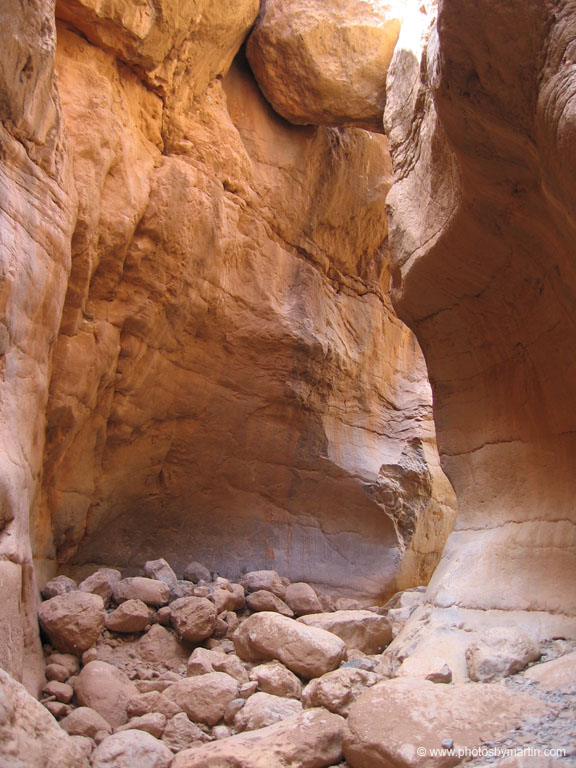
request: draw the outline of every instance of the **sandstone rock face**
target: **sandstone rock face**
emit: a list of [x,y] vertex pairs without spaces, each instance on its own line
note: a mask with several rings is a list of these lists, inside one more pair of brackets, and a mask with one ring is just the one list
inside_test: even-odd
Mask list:
[[[163,555],[179,576],[192,559],[235,580],[248,570],[275,568],[298,580],[339,587],[345,578],[350,589],[375,596],[427,579],[452,519],[452,496],[440,472],[434,446],[430,396],[422,358],[411,334],[395,317],[388,299],[385,199],[390,177],[386,139],[362,131],[290,126],[276,116],[261,95],[241,54],[229,65],[258,13],[258,3],[193,4],[179,10],[168,0],[154,18],[126,3],[61,0],[57,58],[58,87],[76,179],[70,187],[80,199],[74,231],[73,267],[53,357],[42,495],[34,517],[38,530],[55,533],[38,541],[37,558],[74,567],[98,561],[133,567]],[[398,527],[398,511],[384,492],[386,468],[400,465],[404,451],[422,453],[421,495],[413,509],[407,500],[400,516],[422,522]],[[192,552],[180,532],[194,531]]]
[[47,635],[52,645],[58,650],[78,655],[92,646],[99,637],[104,628],[106,616],[102,598],[98,595],[76,591],[54,597],[42,603],[38,612],[40,623]]
[[401,20],[391,6],[360,0],[320,3],[313,0],[267,0],[263,7],[257,24],[248,41],[247,56],[258,83],[267,99],[278,113],[291,122],[298,124],[357,126],[382,132],[382,121],[385,99],[386,74],[400,30]]
[[80,748],[57,724],[53,718],[41,704],[28,694],[22,685],[18,683],[0,668],[0,764],[6,768],[19,768],[24,765],[28,768],[88,768],[89,764]]
[[469,684],[458,686],[442,686],[423,680],[395,679],[378,683],[360,696],[350,709],[344,736],[344,753],[350,768],[386,768],[390,765],[415,766],[454,766],[462,760],[456,755],[446,755],[433,758],[429,750],[441,748],[443,739],[452,739],[456,747],[472,749],[499,732],[505,732],[521,722],[523,717],[538,710],[538,705],[530,696],[513,694],[500,685]]
[[342,755],[342,735],[344,720],[340,717],[319,709],[315,709],[282,721],[266,728],[233,736],[223,741],[180,752],[174,759],[171,768],[269,768],[273,765],[297,765],[301,768],[323,768],[337,763]]
[[358,610],[343,610],[325,614],[312,614],[301,617],[298,621],[308,626],[318,627],[335,634],[344,641],[348,649],[357,649],[367,654],[373,654],[380,653],[390,642],[392,638],[391,624],[385,616],[381,616],[370,611]]
[[346,645],[340,638],[330,632],[314,627],[306,626],[298,621],[273,613],[263,612],[253,614],[244,622],[234,636],[236,651],[239,657],[248,661],[267,660],[275,659],[281,661],[288,669],[305,678],[313,678],[335,669],[346,656]]
[[459,499],[459,520],[428,590],[435,623],[446,625],[468,622],[470,627],[514,625],[538,638],[576,635],[574,472],[572,463],[576,447],[576,362],[573,355],[576,278],[573,267],[576,202],[573,143],[576,120],[571,59],[576,34],[573,3],[559,10],[553,1],[531,6],[517,0],[504,6],[481,0],[471,9],[456,2],[442,2],[423,53],[401,35],[389,73],[385,119],[395,168],[395,182],[390,194],[393,301],[399,313],[416,334],[424,350],[434,391],[437,432],[443,464]]

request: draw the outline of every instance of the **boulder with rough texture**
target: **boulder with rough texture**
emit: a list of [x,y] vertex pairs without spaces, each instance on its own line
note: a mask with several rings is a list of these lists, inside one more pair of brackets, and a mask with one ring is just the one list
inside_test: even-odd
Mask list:
[[172,752],[178,752],[187,748],[192,742],[207,741],[207,736],[196,724],[192,723],[185,713],[180,712],[168,720],[161,739]]
[[192,597],[185,597],[174,601],[170,604],[171,614],[171,622],[177,633],[186,641],[195,643],[203,641],[213,633],[216,624],[217,614],[215,606],[206,598]]
[[322,605],[315,591],[309,584],[302,582],[294,582],[289,585],[286,590],[285,599],[286,604],[290,607],[296,616],[301,616],[307,614],[314,614],[323,612]]
[[81,706],[89,707],[97,712],[103,717],[114,727],[124,724],[128,719],[127,712],[128,701],[138,694],[135,686],[121,670],[105,662],[99,661],[92,661],[84,667],[74,682],[74,690],[76,699]]
[[495,627],[487,630],[469,645],[466,651],[466,658],[469,676],[473,681],[488,682],[513,674],[522,670],[530,663],[540,658],[541,652],[538,644],[530,636],[514,627]]
[[269,694],[264,692],[258,692],[248,699],[244,706],[239,710],[234,719],[234,726],[237,731],[254,730],[268,726],[292,716],[300,713],[303,707],[300,701]]
[[214,671],[214,663],[223,659],[225,655],[222,651],[216,650],[211,650],[200,647],[194,650],[190,656],[187,663],[187,676],[194,676],[208,673]]
[[431,750],[441,748],[443,740],[452,739],[455,747],[472,749],[521,723],[525,716],[539,711],[540,705],[528,695],[513,693],[501,685],[468,684],[449,686],[437,685],[426,680],[397,678],[380,682],[362,694],[350,708],[344,736],[344,752],[347,763],[353,768],[387,768],[391,765],[400,765],[406,768],[425,766],[452,766],[461,761],[457,754],[432,757]]
[[341,717],[317,708],[292,717],[262,729],[240,734],[218,742],[193,749],[180,752],[174,759],[171,768],[271,768],[272,766],[293,765],[299,768],[322,768],[338,763],[342,756],[342,736],[344,721]]
[[78,655],[92,646],[100,636],[105,626],[105,613],[103,599],[98,595],[75,591],[54,597],[42,603],[38,612],[40,623],[50,642],[56,649]]
[[310,682],[303,691],[302,702],[306,708],[319,707],[324,707],[332,712],[346,717],[354,701],[368,688],[382,680],[381,676],[373,672],[354,668],[339,668]]
[[413,655],[404,659],[396,671],[396,676],[403,677],[423,678],[432,682],[441,683],[448,683],[452,682],[452,672],[445,658],[441,656],[431,655]]
[[336,668],[346,657],[346,645],[341,639],[331,633],[319,628],[307,626],[295,620],[273,613],[264,612],[251,615],[240,627],[234,635],[234,642],[238,656],[248,661],[269,660],[277,659],[293,672],[305,678],[318,677]]
[[42,589],[41,593],[44,599],[48,599],[74,591],[77,589],[76,581],[64,575],[59,575],[48,581]]
[[247,55],[253,71],[264,94],[277,112],[292,123],[320,125],[357,126],[381,132],[385,98],[386,74],[402,22],[390,5],[355,0],[348,2],[317,3],[312,0],[268,0],[263,8],[257,26],[248,40]]
[[211,581],[211,572],[202,564],[195,561],[188,563],[183,572],[183,579],[196,583],[200,581]]
[[78,586],[78,590],[100,595],[104,602],[107,607],[113,594],[114,585],[121,579],[121,574],[119,570],[108,568],[103,568],[96,571],[81,582]]
[[140,632],[150,623],[152,615],[152,610],[142,601],[138,599],[129,599],[122,603],[106,617],[106,626],[110,631],[127,633]]
[[141,768],[169,768],[172,758],[172,752],[159,740],[143,730],[124,730],[107,737],[98,746],[92,756],[92,768]]
[[57,665],[65,669],[68,677],[75,675],[79,672],[80,664],[78,656],[74,654],[60,653],[52,653],[46,660],[47,665]]
[[138,642],[135,649],[137,655],[142,661],[157,667],[178,671],[185,668],[190,652],[178,640],[173,632],[159,624],[155,624],[150,629]]
[[81,748],[59,727],[54,719],[42,705],[26,692],[25,688],[0,668],[0,764],[4,768],[88,768],[89,764]]
[[59,724],[68,734],[73,735],[85,736],[94,739],[99,733],[108,734],[112,733],[112,726],[100,713],[90,707],[80,706],[70,712]]
[[129,717],[137,717],[151,713],[158,712],[170,718],[178,714],[182,711],[180,707],[162,693],[158,691],[149,691],[151,692],[137,694],[128,701],[126,709]]
[[174,571],[166,560],[162,558],[159,559],[148,561],[144,564],[144,572],[146,577],[162,581],[167,584],[170,589],[176,586],[178,580]]
[[260,690],[266,693],[291,698],[300,699],[302,692],[302,684],[297,676],[278,661],[274,661],[268,663],[255,666],[250,672],[250,679],[256,681]]
[[332,613],[312,614],[301,617],[298,621],[308,626],[318,627],[335,634],[345,642],[348,649],[357,649],[369,655],[380,653],[392,641],[392,632],[390,623],[387,618],[366,610],[340,610]]
[[187,678],[168,687],[165,692],[165,696],[175,702],[188,716],[191,720],[213,725],[223,718],[227,705],[234,699],[238,697],[238,682],[229,675],[219,672],[211,672],[203,675]]
[[117,728],[116,732],[133,729],[145,731],[156,738],[161,738],[167,722],[166,716],[159,712],[152,712],[131,718],[127,723]]
[[161,606],[168,602],[170,594],[170,589],[166,583],[153,579],[141,577],[131,577],[116,582],[113,589],[113,593],[114,601],[118,604],[130,599],[138,599],[150,606]]
[[294,613],[284,601],[268,590],[258,590],[249,594],[246,598],[246,604],[249,609],[254,612],[267,611],[271,611],[279,613],[284,616],[293,617]]
[[242,584],[248,592],[256,592],[261,590],[265,590],[272,593],[283,601],[286,591],[286,586],[276,571],[272,570],[261,570],[247,572],[242,579]]

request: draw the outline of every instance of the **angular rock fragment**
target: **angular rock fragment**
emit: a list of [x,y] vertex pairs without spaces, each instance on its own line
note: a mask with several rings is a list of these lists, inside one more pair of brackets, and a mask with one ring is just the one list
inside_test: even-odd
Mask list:
[[289,698],[300,699],[302,694],[302,684],[297,676],[278,661],[274,661],[253,667],[250,673],[250,679],[256,681],[260,690],[266,693]]
[[121,574],[119,570],[108,568],[101,568],[85,579],[78,585],[78,590],[100,595],[104,602],[107,607],[113,594],[114,585],[121,580]]
[[246,605],[250,610],[255,612],[268,611],[272,611],[288,617],[293,617],[294,613],[284,601],[268,590],[258,590],[249,594],[246,598]]
[[299,714],[302,710],[302,705],[300,701],[281,697],[262,692],[253,694],[239,711],[234,720],[234,725],[237,731],[254,730],[266,727],[286,718]]
[[136,599],[131,599],[122,603],[114,611],[107,615],[106,620],[106,627],[111,631],[123,633],[130,633],[141,632],[150,623],[152,615],[152,611],[143,601]]
[[185,713],[180,712],[168,720],[161,739],[172,752],[178,752],[187,748],[192,742],[205,741],[209,738],[204,733],[196,724],[192,723]]
[[188,581],[195,583],[202,581],[211,581],[211,573],[205,566],[197,562],[190,562],[183,572],[183,578]]
[[306,708],[319,707],[324,707],[332,712],[347,717],[352,703],[366,690],[382,680],[381,676],[373,672],[348,667],[344,667],[328,673],[310,682],[306,687],[302,695],[302,703]]
[[99,713],[90,707],[80,706],[75,709],[66,717],[60,721],[60,725],[65,731],[71,735],[85,736],[94,739],[98,733],[110,734],[112,730],[110,723]]
[[177,576],[169,564],[165,559],[161,558],[153,561],[147,561],[144,565],[144,572],[146,577],[162,581],[171,589],[177,584]]
[[210,636],[214,632],[217,616],[215,607],[207,598],[189,597],[178,599],[170,604],[171,614],[171,622],[175,630],[184,640],[194,643],[201,642]]
[[203,675],[186,678],[170,686],[165,692],[165,696],[175,702],[188,716],[193,721],[202,722],[208,725],[215,725],[223,718],[226,708],[231,701],[238,697],[238,682],[227,674],[219,672],[214,672]]
[[60,575],[47,582],[45,586],[42,588],[41,593],[44,599],[48,599],[71,592],[77,589],[77,586],[75,581],[68,577],[63,575]]
[[261,570],[246,573],[242,580],[242,584],[248,592],[255,592],[259,590],[267,590],[283,600],[286,592],[286,587],[278,573],[272,570]]

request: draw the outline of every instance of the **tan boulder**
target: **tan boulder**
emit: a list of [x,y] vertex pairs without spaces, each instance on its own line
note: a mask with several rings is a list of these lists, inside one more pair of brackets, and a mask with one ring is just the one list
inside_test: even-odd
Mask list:
[[323,611],[322,604],[314,589],[308,584],[304,582],[294,582],[289,585],[286,590],[285,601],[297,617],[298,616],[320,613]]
[[398,678],[378,683],[360,696],[350,709],[344,736],[344,753],[350,768],[388,768],[392,764],[406,768],[454,766],[463,759],[456,754],[433,757],[430,750],[441,749],[444,739],[452,739],[455,749],[474,748],[519,724],[526,715],[540,711],[541,706],[526,694],[513,693],[500,684],[466,684],[445,686],[419,679]]
[[249,609],[254,612],[269,611],[277,612],[284,616],[293,617],[294,613],[284,601],[268,590],[258,590],[247,595],[246,600],[246,604]]
[[278,597],[283,600],[286,592],[286,587],[278,573],[273,570],[262,570],[258,571],[253,571],[246,573],[242,579],[242,584],[248,592],[255,592],[261,590],[265,590],[271,592]]
[[100,714],[114,727],[124,724],[127,720],[127,706],[130,699],[137,695],[138,691],[135,686],[121,670],[103,661],[92,661],[84,667],[74,682],[74,690],[77,701],[81,706],[90,707]]
[[208,599],[196,597],[185,597],[176,600],[170,604],[172,624],[176,631],[184,640],[195,643],[203,641],[213,633],[217,618],[216,608]]
[[124,730],[109,736],[100,743],[92,755],[92,768],[141,768],[168,768],[172,759],[172,753],[162,742],[143,730]]
[[254,730],[266,727],[274,723],[300,713],[303,708],[301,702],[294,699],[285,698],[263,692],[258,692],[248,699],[245,704],[234,717],[234,725],[237,731]]
[[192,723],[188,717],[184,712],[180,712],[168,720],[161,739],[172,752],[178,752],[186,748],[193,742],[204,741],[209,740],[207,736],[196,724]]
[[400,30],[401,20],[388,4],[365,3],[360,0],[319,3],[308,0],[268,0],[247,45],[247,55],[254,74],[265,96],[277,112],[292,123],[317,125],[356,126],[381,132],[385,98],[386,74]]
[[194,583],[201,581],[211,581],[211,573],[205,566],[200,563],[193,561],[187,565],[183,573],[183,578]]
[[540,658],[541,652],[538,644],[529,635],[514,627],[494,627],[486,630],[467,647],[466,658],[469,676],[473,681],[488,682],[513,674],[522,670],[531,662]]
[[143,661],[154,666],[179,671],[185,667],[190,652],[179,641],[172,631],[158,624],[154,624],[144,636],[140,638],[135,648],[137,656]]
[[141,577],[131,577],[119,581],[114,585],[113,592],[114,601],[119,604],[130,599],[139,599],[148,605],[156,607],[164,605],[168,602],[170,594],[170,590],[167,584],[162,581]]
[[105,626],[105,614],[103,600],[99,595],[75,591],[54,597],[42,603],[38,612],[40,623],[50,642],[58,650],[78,655],[92,646],[100,636]]
[[198,676],[186,678],[168,687],[165,692],[165,696],[175,702],[188,716],[191,720],[213,725],[223,718],[227,705],[234,699],[238,697],[238,682],[229,675],[219,672],[213,672]]
[[58,724],[45,708],[29,694],[23,686],[17,682],[4,670],[0,669],[0,765],[6,768],[90,768],[82,749]]
[[320,709],[308,711],[283,720],[265,728],[239,734],[230,738],[200,747],[180,752],[174,759],[171,768],[271,768],[275,766],[298,766],[298,768],[322,768],[338,763],[342,756],[342,736],[344,719]]
[[305,708],[324,707],[332,712],[346,717],[354,701],[368,688],[381,681],[381,676],[373,672],[355,668],[344,667],[328,673],[310,682],[303,691],[302,702]]
[[71,735],[76,735],[83,736],[95,739],[96,735],[100,733],[109,734],[112,732],[112,726],[102,715],[92,708],[81,706],[73,710],[63,719],[59,723],[61,728]]
[[45,676],[48,681],[56,680],[54,681],[64,682],[68,679],[70,675],[65,667],[59,664],[48,664],[45,668]]
[[348,649],[358,649],[369,655],[379,653],[392,641],[392,632],[390,623],[387,618],[366,610],[340,610],[332,613],[312,614],[301,617],[297,620],[306,625],[320,628],[335,634],[345,642]]
[[240,627],[233,637],[238,657],[248,661],[270,660],[277,659],[293,672],[308,679],[320,676],[336,668],[346,657],[346,647],[344,642],[333,634],[317,627],[306,626],[298,621],[271,612],[253,613]]
[[193,651],[188,660],[187,665],[187,676],[194,676],[208,673],[214,671],[214,662],[222,659],[225,655],[223,651],[205,649],[207,648],[198,647]]
[[260,690],[266,693],[289,698],[300,699],[302,694],[302,684],[297,676],[278,661],[274,661],[253,667],[250,673],[250,679],[256,681]]
[[128,633],[141,632],[150,623],[152,615],[152,610],[142,601],[138,599],[129,599],[124,602],[113,611],[106,618],[106,626],[110,631]]

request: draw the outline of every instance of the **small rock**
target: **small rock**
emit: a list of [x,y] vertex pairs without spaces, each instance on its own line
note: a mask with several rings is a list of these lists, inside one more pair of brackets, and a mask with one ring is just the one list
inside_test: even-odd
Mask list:
[[212,730],[212,736],[216,741],[228,738],[231,734],[230,729],[225,725],[216,725]]
[[194,650],[188,659],[187,668],[187,676],[195,676],[208,673],[214,671],[213,662],[226,657],[223,652],[199,647]]
[[211,577],[210,571],[203,565],[197,562],[191,562],[184,571],[183,578],[194,583],[196,583],[202,580],[210,581]]
[[92,768],[154,768],[168,768],[172,760],[172,754],[165,744],[144,731],[140,730],[124,730],[107,737],[99,744],[92,756]]
[[396,672],[396,676],[401,677],[409,677],[426,679],[432,682],[441,683],[448,683],[452,682],[452,673],[446,661],[443,657],[422,655],[420,656],[413,655],[406,658],[402,663]]
[[39,619],[42,627],[49,639],[52,646],[58,650],[78,655],[93,645],[100,636],[104,628],[105,622],[105,616],[104,605],[101,597],[97,595],[74,591],[51,598],[40,605],[39,612]]
[[323,612],[322,605],[315,591],[309,584],[302,582],[297,582],[289,585],[286,590],[285,601],[296,616]]
[[223,672],[229,675],[235,679],[241,684],[249,681],[249,675],[239,658],[234,654],[223,655],[217,654],[217,658],[213,662],[212,666],[214,671]]
[[285,602],[269,591],[265,590],[258,590],[249,594],[246,599],[246,604],[249,609],[255,612],[267,611],[271,611],[279,613],[284,616],[293,617],[294,613]]
[[213,633],[217,617],[216,610],[213,604],[205,598],[188,597],[179,599],[170,604],[171,622],[176,631],[181,637],[189,642],[195,643],[203,641]]
[[250,679],[255,680],[258,684],[258,688],[263,692],[277,696],[300,699],[302,694],[302,684],[297,676],[278,661],[274,661],[256,666],[250,671]]
[[213,633],[212,633],[215,638],[223,638],[227,635],[228,631],[228,625],[221,616],[217,616],[216,621],[214,625]]
[[258,689],[258,685],[257,681],[249,681],[251,682],[244,683],[240,685],[238,690],[239,696],[244,699],[247,699],[255,693]]
[[114,585],[121,579],[120,570],[105,568],[97,571],[85,579],[79,584],[78,589],[85,592],[90,593],[97,594],[101,596],[106,607],[110,602],[113,592]]
[[44,707],[57,719],[63,718],[67,716],[72,710],[71,706],[62,702],[52,700],[50,701],[43,702]]
[[238,732],[263,728],[294,715],[298,715],[302,710],[302,705],[300,701],[281,697],[262,692],[258,692],[248,699],[245,704],[239,711],[234,720],[234,726]]
[[77,589],[76,582],[67,576],[61,575],[49,580],[41,591],[43,598],[47,600],[57,596],[64,595]]
[[236,603],[236,597],[233,592],[226,588],[221,587],[217,587],[213,589],[211,597],[218,614],[229,611],[233,611]]
[[98,652],[96,647],[91,647],[85,651],[82,655],[82,665],[84,666],[91,662],[89,661],[94,661],[98,659]]
[[132,729],[143,730],[156,738],[160,738],[164,731],[167,721],[166,716],[159,712],[151,712],[143,715],[132,718],[124,725],[116,729],[116,732]]
[[194,596],[195,594],[195,586],[193,582],[185,580],[177,580],[175,584],[170,589],[170,603],[180,598]]
[[232,611],[243,611],[245,607],[245,592],[244,588],[241,584],[233,583],[231,585],[231,590],[234,596],[235,601]]
[[177,584],[177,576],[169,564],[165,559],[161,558],[156,560],[148,561],[144,564],[144,572],[146,577],[162,581],[171,588]]
[[238,629],[239,625],[239,620],[237,614],[233,611],[227,611],[223,616],[224,620],[227,625],[227,630],[226,637],[232,637],[233,633]]
[[57,681],[63,683],[67,681],[70,676],[66,668],[59,664],[48,664],[45,669],[45,676],[48,681]]
[[146,693],[138,694],[132,697],[127,703],[126,709],[127,713],[130,718],[139,717],[152,713],[160,713],[167,718],[171,718],[182,712],[182,708],[169,698],[162,693],[157,691],[153,691]]
[[130,599],[138,599],[147,604],[153,606],[162,606],[169,602],[170,588],[162,581],[141,577],[133,577],[120,580],[114,586],[113,595],[114,601],[118,604]]
[[44,685],[43,692],[46,696],[54,696],[57,701],[67,704],[70,702],[74,694],[74,690],[71,685],[53,680]]
[[151,609],[142,601],[138,599],[129,599],[124,602],[113,611],[106,618],[106,627],[112,631],[122,633],[135,633],[143,631],[146,626],[150,623],[152,615]]
[[246,699],[240,697],[232,700],[227,706],[224,715],[224,720],[226,724],[231,725],[233,722],[238,712],[243,708],[246,703]]
[[70,737],[79,747],[86,758],[90,758],[96,746],[95,742],[90,738],[85,736],[75,735]]
[[214,672],[203,675],[186,678],[172,685],[165,691],[165,695],[177,704],[188,716],[192,720],[212,726],[219,722],[223,717],[227,706],[234,698],[238,698],[238,684],[236,680],[225,673]]
[[80,668],[78,657],[76,655],[67,653],[52,653],[46,660],[47,665],[55,664],[65,668],[69,677],[75,675],[79,672]]
[[246,573],[242,580],[242,584],[248,592],[255,592],[261,590],[265,590],[271,592],[283,601],[286,593],[286,587],[277,572],[272,570],[262,570]]
[[85,736],[94,739],[99,732],[103,732],[107,734],[111,733],[112,729],[111,725],[98,712],[93,709],[88,707],[81,706],[69,712],[71,713],[60,722],[60,726],[71,735]]
[[154,624],[146,634],[139,639],[135,649],[138,657],[145,662],[178,671],[184,669],[189,655],[189,650],[183,647],[174,634],[168,629],[158,624]]
[[206,735],[202,732],[198,726],[191,722],[185,713],[181,712],[170,719],[169,719],[163,732],[162,741],[175,753],[187,748],[192,742],[203,741],[207,739]]
[[153,615],[151,619],[152,623],[157,623],[163,626],[170,626],[171,611],[169,606],[165,606],[158,609]]

